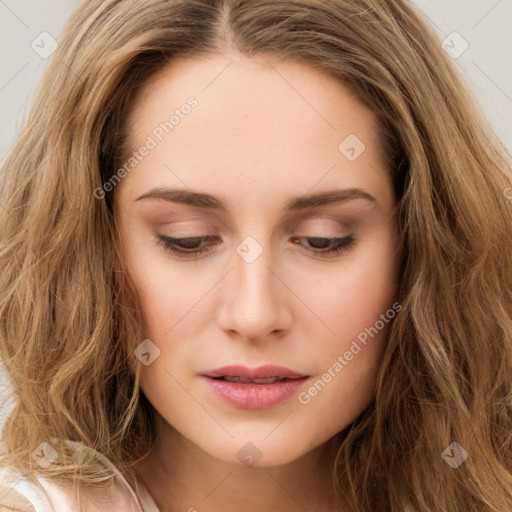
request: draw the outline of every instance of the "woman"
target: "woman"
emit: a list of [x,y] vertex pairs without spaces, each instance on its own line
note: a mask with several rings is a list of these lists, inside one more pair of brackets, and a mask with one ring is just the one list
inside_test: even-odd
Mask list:
[[490,128],[434,34],[409,1],[140,1],[93,0],[81,3],[66,28],[28,120],[2,169],[2,252],[1,355],[19,399],[4,432],[2,507],[32,510],[208,510],[425,511],[509,510],[512,504],[512,235],[510,158]]

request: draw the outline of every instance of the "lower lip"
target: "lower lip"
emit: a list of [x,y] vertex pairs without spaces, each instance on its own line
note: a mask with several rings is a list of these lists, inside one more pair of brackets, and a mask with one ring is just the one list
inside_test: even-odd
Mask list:
[[209,377],[203,376],[211,390],[220,398],[237,408],[258,410],[267,409],[277,405],[284,401],[297,392],[304,384],[308,377],[297,379],[289,379],[269,384],[248,384],[234,383],[219,379],[214,379]]

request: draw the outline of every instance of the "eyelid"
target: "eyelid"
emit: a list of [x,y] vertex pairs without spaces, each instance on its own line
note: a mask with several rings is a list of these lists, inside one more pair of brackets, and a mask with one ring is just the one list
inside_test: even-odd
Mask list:
[[[312,214],[287,221],[283,230],[289,233],[292,229],[295,233],[297,230],[303,232],[312,229],[324,229],[328,232],[324,235],[320,235],[316,237],[330,238],[343,237],[347,230],[352,230],[354,221],[344,222],[340,219],[329,215],[321,214]],[[185,220],[164,222],[157,223],[153,226],[157,229],[164,229],[171,226],[179,228],[181,223],[187,225],[183,229],[185,234],[173,232],[173,234],[168,236],[175,238],[179,238],[203,236],[216,236],[210,232],[209,224],[198,219]],[[339,229],[346,230],[336,234],[331,233],[329,224],[333,224]],[[322,225],[318,226],[318,221],[327,221],[327,227]],[[313,221],[315,223],[309,228],[309,221]],[[190,225],[191,222],[194,223],[198,222],[199,227],[195,224]],[[299,223],[299,228],[296,227]]]
[[[154,234],[157,241],[164,249],[183,261],[196,260],[207,255],[219,243],[193,249],[179,247],[180,243],[187,242],[192,240],[196,242],[206,242],[211,238],[220,238],[205,236],[183,238],[173,238],[162,235]],[[328,240],[330,249],[315,249],[301,248],[303,252],[326,260],[340,256],[344,253],[350,251],[353,246],[357,243],[357,239],[353,235],[349,235],[344,237],[295,237],[292,239],[294,244],[301,240]]]
[[[190,220],[170,221],[162,221],[154,224],[155,229],[163,229],[172,227],[174,229],[182,229],[187,231],[192,230],[207,230],[209,225],[205,222],[195,218]],[[185,224],[185,226],[180,226],[181,224]],[[189,235],[192,236],[197,236],[195,235]]]

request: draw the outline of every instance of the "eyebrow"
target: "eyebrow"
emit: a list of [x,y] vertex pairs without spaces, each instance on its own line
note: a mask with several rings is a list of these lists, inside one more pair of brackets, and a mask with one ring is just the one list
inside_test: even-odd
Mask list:
[[[161,187],[157,187],[148,191],[136,199],[135,201],[146,199],[159,199],[174,203],[178,203],[201,209],[216,211],[227,211],[227,206],[221,199],[206,193],[182,189],[173,189]],[[359,188],[350,188],[348,189],[337,189],[329,191],[292,198],[285,206],[285,212],[293,212],[311,209],[332,204],[341,203],[357,199],[364,199],[377,205],[377,200],[370,194],[364,190]]]

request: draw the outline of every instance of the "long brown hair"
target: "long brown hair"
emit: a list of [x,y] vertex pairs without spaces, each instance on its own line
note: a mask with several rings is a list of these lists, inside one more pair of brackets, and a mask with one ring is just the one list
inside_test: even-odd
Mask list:
[[[133,482],[133,463],[145,456],[155,441],[154,410],[139,389],[139,363],[132,351],[144,339],[136,296],[120,265],[112,205],[115,189],[98,200],[95,193],[118,171],[129,142],[123,114],[133,93],[156,71],[174,58],[236,51],[246,56],[267,55],[275,59],[299,59],[335,77],[353,89],[378,118],[395,187],[403,246],[398,299],[403,308],[393,322],[373,402],[333,446],[333,483],[337,492],[347,494],[356,511],[402,511],[404,498],[419,512],[503,511],[512,509],[512,185],[509,154],[498,140],[433,31],[413,5],[405,0],[149,0],[143,1],[83,0],[72,16],[43,79],[25,125],[1,168],[0,227],[0,352],[18,400],[2,435],[9,452],[1,458],[2,464],[16,464],[27,476],[36,471],[61,482],[100,483],[111,476],[114,467],[101,472],[93,465],[94,454],[87,451],[78,458],[58,443],[63,438],[81,442],[105,455]],[[58,458],[46,470],[35,465],[30,454],[45,440],[58,452]],[[459,446],[468,452],[466,460],[455,470],[441,456]]]

